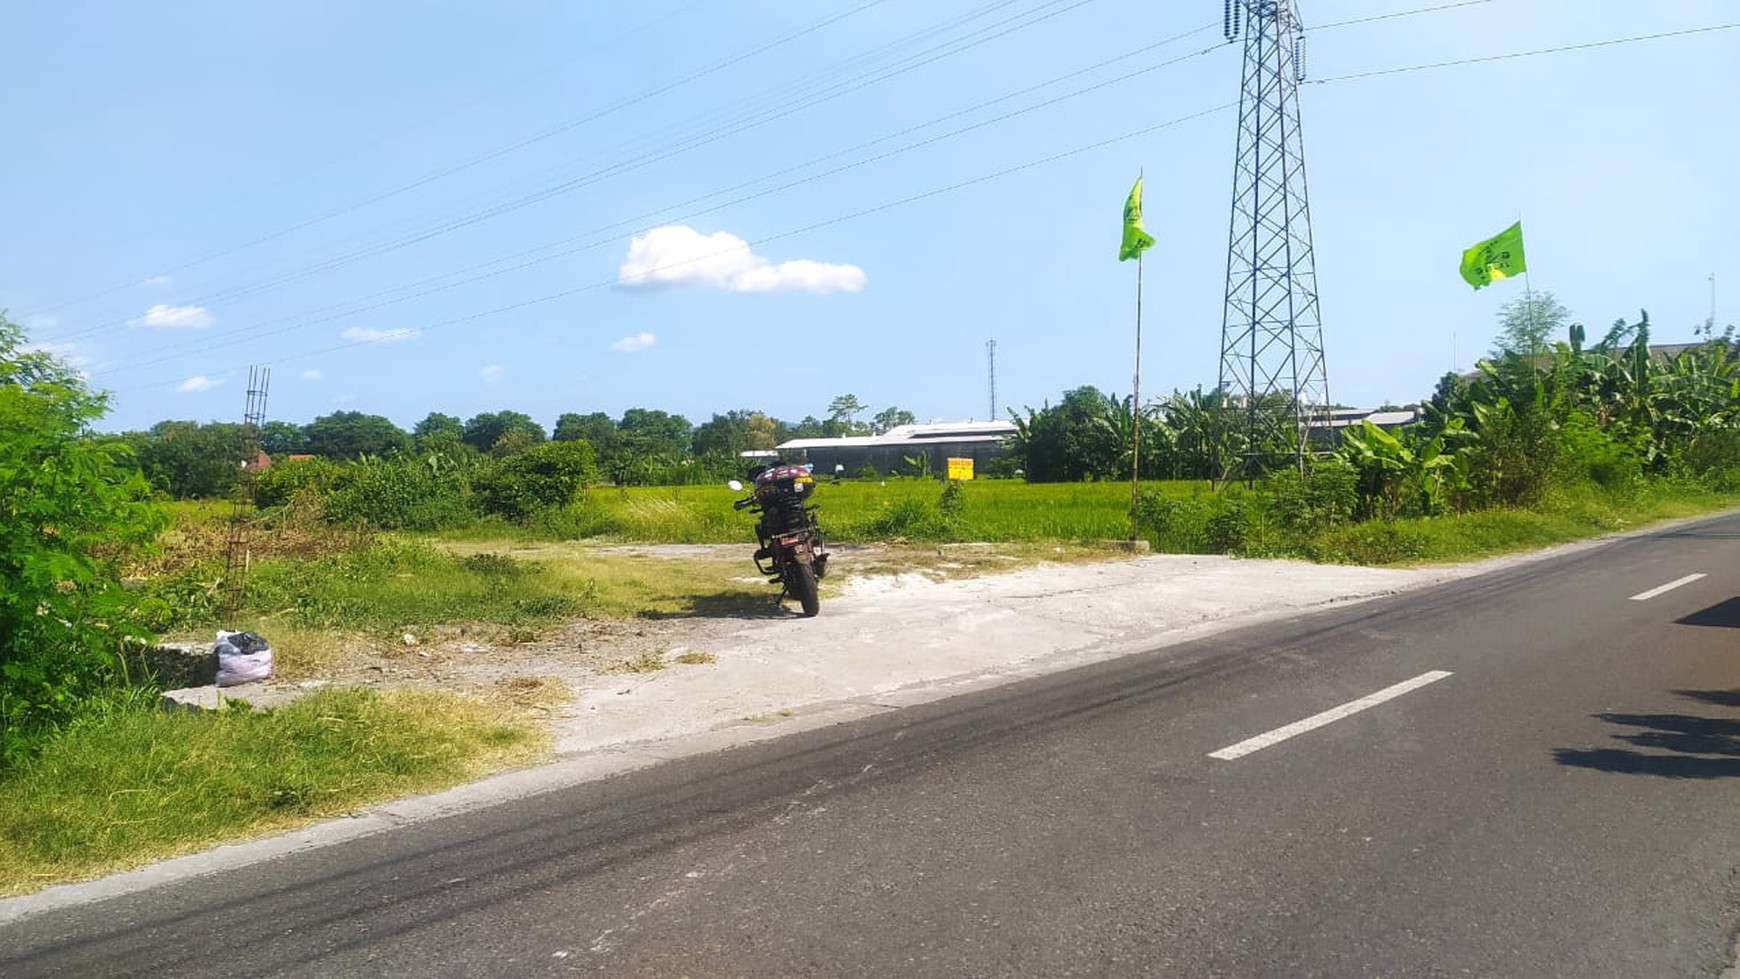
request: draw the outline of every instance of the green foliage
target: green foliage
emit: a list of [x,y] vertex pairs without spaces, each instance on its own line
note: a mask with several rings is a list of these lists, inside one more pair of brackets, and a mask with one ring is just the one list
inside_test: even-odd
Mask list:
[[694,430],[692,441],[693,452],[698,456],[722,456],[733,460],[740,459],[739,453],[750,450],[770,450],[786,439],[786,426],[760,411],[734,410],[722,415],[717,414]]
[[1018,431],[1011,439],[1010,452],[1020,459],[1026,479],[1032,482],[1068,482],[1117,477],[1120,459],[1127,450],[1127,443],[1119,437],[1120,418],[1126,413],[1118,400],[1103,394],[1091,385],[1065,392],[1062,403],[1054,408],[1048,405],[1037,411],[1029,408],[1027,418],[1013,417]]
[[868,434],[868,426],[855,421],[855,416],[869,409],[855,394],[844,394],[834,398],[829,405],[829,420],[835,427],[832,435],[851,435]]
[[1549,338],[1559,334],[1569,319],[1569,311],[1556,300],[1551,292],[1529,292],[1504,304],[1499,311],[1500,330],[1491,356],[1498,358],[1510,355],[1529,357],[1546,348]]
[[256,566],[250,576],[248,602],[257,613],[278,615],[299,626],[394,633],[409,628],[455,623],[487,623],[506,626],[540,625],[585,612],[585,599],[546,574],[541,565],[499,556],[462,558],[419,544],[389,541],[360,551],[304,560],[270,561]]
[[259,436],[259,448],[273,458],[285,455],[305,453],[307,440],[302,426],[283,421],[274,420],[263,423]]
[[344,470],[343,465],[316,457],[291,461],[279,461],[255,474],[255,503],[262,508],[273,508],[285,505],[299,494],[323,495],[336,481]]
[[916,416],[910,411],[892,406],[877,413],[872,420],[872,429],[876,434],[885,433],[894,428],[906,425],[916,424]]
[[597,481],[598,472],[591,446],[582,440],[545,443],[496,461],[480,470],[474,478],[474,485],[481,508],[486,512],[511,520],[523,520],[537,512],[567,506],[585,486]]
[[411,443],[410,436],[386,417],[354,411],[341,411],[317,418],[303,428],[307,452],[332,460],[349,460],[367,456],[384,456],[408,449]]
[[465,429],[464,423],[456,416],[438,412],[431,412],[414,426],[411,433],[415,445],[421,449],[431,440],[445,442],[455,439],[463,441]]
[[945,520],[935,504],[909,497],[886,500],[856,527],[856,534],[874,540],[936,540],[946,538],[948,529]]
[[1134,517],[1137,531],[1147,538],[1156,551],[1171,553],[1225,554],[1243,552],[1251,540],[1258,515],[1254,511],[1261,502],[1246,498],[1236,487],[1228,487],[1219,492],[1182,498],[1167,496],[1152,490],[1139,493]]
[[507,455],[545,441],[545,433],[542,427],[526,414],[516,411],[505,410],[475,415],[464,423],[463,441],[478,452]]
[[951,527],[960,527],[966,512],[966,500],[962,481],[950,479],[945,482],[938,501],[937,507],[940,517],[945,524]]
[[222,498],[236,487],[246,453],[242,428],[240,424],[215,422],[202,425],[192,421],[162,421],[144,433],[134,432],[123,436],[132,446],[139,467],[154,487],[177,499]]
[[601,459],[614,444],[617,434],[615,422],[604,412],[596,412],[588,414],[566,413],[559,416],[551,439],[558,441],[584,440],[592,444]]
[[1313,559],[1325,562],[1370,565],[1384,565],[1410,562],[1426,557],[1430,551],[1425,538],[1420,531],[1420,525],[1408,521],[1372,520],[1345,527],[1341,527],[1319,535],[1308,545],[1307,552]]
[[1263,488],[1270,499],[1270,509],[1282,529],[1301,537],[1309,537],[1354,522],[1360,506],[1359,470],[1338,456],[1313,462],[1306,476],[1292,470],[1284,470],[1271,476]]
[[1558,429],[1559,446],[1556,461],[1560,478],[1572,481],[1588,480],[1604,488],[1617,491],[1630,488],[1642,475],[1642,462],[1635,450],[1599,427],[1593,417],[1584,411],[1571,411]]
[[467,491],[467,466],[441,455],[432,454],[421,457],[401,455],[386,459],[366,457],[342,466],[332,484],[332,491],[325,502],[325,516],[339,524],[364,523],[385,529],[432,530],[466,525],[473,515]]
[[1345,430],[1335,458],[1353,474],[1358,501],[1356,516],[1392,519],[1401,515],[1428,515],[1443,512],[1451,493],[1464,484],[1453,454],[1446,451],[1447,444],[1453,444],[1464,436],[1462,422],[1458,417],[1430,437],[1420,426],[1393,434],[1366,420],[1358,427]]
[[0,768],[27,758],[55,729],[105,697],[125,679],[118,654],[123,642],[146,633],[140,599],[122,587],[117,562],[128,550],[149,543],[165,524],[161,513],[147,502],[150,491],[124,441],[90,433],[87,426],[105,411],[106,397],[88,390],[74,371],[43,353],[25,351],[20,329],[0,316],[0,475],[0,635]]
[[76,879],[315,818],[350,812],[373,802],[456,783],[493,768],[534,759],[548,741],[534,725],[495,704],[432,693],[381,694],[362,688],[318,690],[281,709],[251,710],[237,701],[211,714],[157,711],[152,704],[87,717],[0,784],[0,895],[18,893],[57,879]]

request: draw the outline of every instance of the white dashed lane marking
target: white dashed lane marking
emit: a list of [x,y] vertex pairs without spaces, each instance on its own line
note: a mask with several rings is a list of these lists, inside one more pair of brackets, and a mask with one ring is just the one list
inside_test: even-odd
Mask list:
[[1434,670],[1342,705],[1210,753],[1210,757],[1222,760],[1233,760],[1381,704],[1409,692],[1453,675],[1450,671]]
[[1629,600],[1636,601],[1645,601],[1692,582],[1696,581],[1705,577],[1705,573],[1694,573],[1632,596]]

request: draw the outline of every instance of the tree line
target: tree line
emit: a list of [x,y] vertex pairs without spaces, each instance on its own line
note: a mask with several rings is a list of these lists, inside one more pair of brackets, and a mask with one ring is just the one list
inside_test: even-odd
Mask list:
[[741,452],[770,449],[791,439],[880,433],[916,421],[912,412],[895,406],[881,410],[868,423],[855,418],[869,410],[854,394],[833,399],[826,419],[809,416],[793,424],[752,409],[730,410],[696,426],[683,416],[656,409],[630,408],[617,419],[603,412],[561,414],[549,430],[524,412],[509,410],[479,413],[466,420],[442,412],[431,412],[407,431],[385,416],[354,411],[336,411],[300,425],[280,420],[266,421],[257,433],[247,433],[239,422],[166,420],[145,429],[121,433],[150,484],[175,499],[223,497],[235,491],[250,441],[275,461],[304,455],[336,464],[410,456],[441,459],[450,465],[469,466],[485,459],[505,459],[549,442],[583,442],[590,446],[596,477],[617,485],[689,484],[741,475]]

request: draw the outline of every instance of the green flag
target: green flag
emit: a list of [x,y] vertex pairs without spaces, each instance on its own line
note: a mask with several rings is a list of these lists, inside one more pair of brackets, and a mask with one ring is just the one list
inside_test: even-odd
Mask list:
[[1138,177],[1131,191],[1124,207],[1124,226],[1122,242],[1119,254],[1120,261],[1139,257],[1142,251],[1154,244],[1155,239],[1144,231],[1142,221],[1141,200],[1142,178]]
[[1479,242],[1464,251],[1460,268],[1461,277],[1476,290],[1495,281],[1505,279],[1526,271],[1522,230],[1520,221],[1492,238]]

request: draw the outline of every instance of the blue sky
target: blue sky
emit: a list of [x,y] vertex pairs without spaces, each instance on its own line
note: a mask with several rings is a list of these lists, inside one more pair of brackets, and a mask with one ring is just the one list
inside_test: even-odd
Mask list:
[[[995,338],[998,414],[1089,384],[1121,394],[1130,390],[1135,265],[1116,261],[1122,202],[1137,171],[1146,171],[1147,252],[1142,389],[1147,396],[1216,382],[1236,118],[1239,46],[1223,43],[1214,0],[648,0],[644,3],[498,2],[119,3],[13,0],[0,11],[8,68],[0,82],[0,307],[116,396],[107,428],[136,428],[166,418],[237,419],[250,363],[272,366],[270,417],[297,422],[345,408],[383,414],[408,427],[429,412],[525,411],[549,427],[560,413],[660,408],[700,421],[732,407],[798,420],[845,393],[931,421],[987,417],[987,340]],[[1466,368],[1492,344],[1498,307],[1523,291],[1519,282],[1473,292],[1455,274],[1461,248],[1524,220],[1533,288],[1550,290],[1595,334],[1646,307],[1660,341],[1686,340],[1710,313],[1713,274],[1718,324],[1740,321],[1740,193],[1735,186],[1740,29],[1345,80],[1341,76],[1740,22],[1733,0],[1496,0],[1342,26],[1340,22],[1443,5],[1455,0],[1302,0],[1309,45],[1302,114],[1329,387],[1336,402],[1366,405],[1423,398],[1446,368]]]

